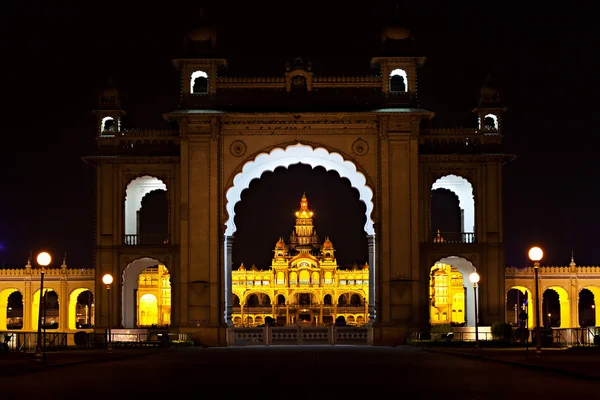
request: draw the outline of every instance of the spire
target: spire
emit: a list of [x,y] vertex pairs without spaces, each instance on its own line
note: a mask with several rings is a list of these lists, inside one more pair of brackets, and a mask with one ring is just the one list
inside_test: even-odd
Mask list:
[[574,253],[572,249],[571,259],[570,266],[571,267],[575,267],[576,265],[576,263],[574,261]]
[[66,263],[66,253],[67,255],[66,251],[64,254],[63,261],[61,267],[62,267],[66,268],[67,264]]

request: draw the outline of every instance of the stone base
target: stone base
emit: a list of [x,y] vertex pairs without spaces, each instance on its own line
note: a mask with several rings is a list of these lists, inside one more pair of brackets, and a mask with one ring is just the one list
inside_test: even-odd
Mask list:
[[418,328],[411,326],[373,326],[373,346],[395,346],[407,344],[408,339],[410,338],[413,332],[418,332]]

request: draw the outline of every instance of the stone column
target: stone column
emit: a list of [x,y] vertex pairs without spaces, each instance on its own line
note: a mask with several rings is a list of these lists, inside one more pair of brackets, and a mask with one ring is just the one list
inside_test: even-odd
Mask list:
[[[228,327],[233,327],[232,318],[232,303],[233,299],[232,294],[233,294],[232,287],[232,277],[233,241],[233,236],[225,236],[225,240],[224,269],[225,293],[225,316],[224,314],[225,321]],[[242,312],[242,325],[243,323],[243,310]],[[240,305],[242,308],[243,306],[241,303]]]
[[375,235],[367,235],[368,247],[369,276],[369,284],[368,309],[369,317],[368,324],[372,326],[376,319],[375,299],[376,300],[375,294],[376,280],[376,250]]
[[25,289],[22,295],[23,301],[23,331],[33,331],[33,321],[32,321],[34,313],[33,312],[33,296],[32,283],[30,279],[25,282]]
[[[68,284],[67,280],[66,275],[63,275],[59,285],[58,297],[59,307],[59,331],[63,332],[67,332],[71,328],[68,324],[69,320],[69,305]],[[75,312],[74,319],[76,322],[76,310]]]

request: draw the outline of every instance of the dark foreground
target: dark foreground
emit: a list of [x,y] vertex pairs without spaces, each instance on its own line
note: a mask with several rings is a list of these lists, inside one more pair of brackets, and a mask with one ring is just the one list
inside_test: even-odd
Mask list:
[[90,363],[86,362],[68,366],[50,365],[43,369],[0,378],[3,398],[31,398],[35,396],[45,399],[97,399],[172,398],[178,396],[229,398],[233,395],[242,395],[247,399],[322,399],[343,398],[352,399],[365,396],[369,398],[454,399],[524,399],[541,398],[552,399],[596,396],[600,389],[600,383],[554,373],[534,370],[498,363],[426,351],[418,348],[404,347],[390,348],[382,347],[306,346],[282,347],[273,346],[238,348],[190,348],[167,350],[156,350],[148,354]]

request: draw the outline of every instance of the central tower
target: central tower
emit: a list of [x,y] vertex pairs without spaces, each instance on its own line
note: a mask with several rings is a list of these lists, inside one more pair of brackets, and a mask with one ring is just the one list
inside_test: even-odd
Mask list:
[[296,250],[299,254],[310,254],[319,249],[319,239],[314,229],[313,218],[314,213],[309,208],[308,201],[304,193],[300,202],[300,209],[295,212],[296,220],[295,229],[290,237],[290,242],[292,249]]

